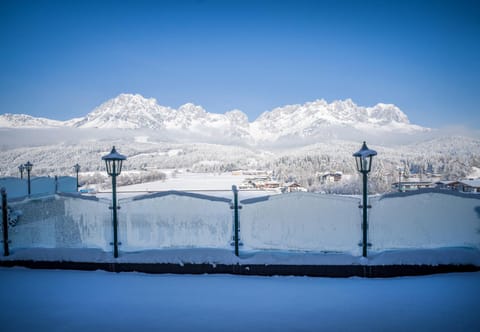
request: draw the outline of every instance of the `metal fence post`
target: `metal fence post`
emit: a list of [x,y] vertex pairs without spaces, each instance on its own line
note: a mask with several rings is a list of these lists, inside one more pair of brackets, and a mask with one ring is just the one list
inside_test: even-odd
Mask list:
[[232,189],[234,198],[233,202],[234,216],[234,236],[235,254],[238,258],[239,254],[239,217],[238,208],[239,210],[238,201],[238,191],[237,187],[233,184]]
[[[113,220],[113,224],[114,238],[113,242],[114,248],[114,257],[117,258],[118,256],[118,232],[117,205],[116,184],[116,175],[114,174],[112,177],[112,198]],[[115,173],[115,166],[115,164],[113,167]]]
[[363,174],[363,211],[362,216],[363,214],[362,226],[362,230],[363,234],[362,239],[362,255],[363,257],[367,257],[368,240],[367,238],[368,230],[368,225],[367,212],[368,204],[367,199],[368,201],[367,190],[367,174],[365,171]]
[[2,206],[2,215],[3,235],[4,256],[9,256],[9,248],[8,229],[8,213],[7,200],[7,196],[5,188],[1,188]]

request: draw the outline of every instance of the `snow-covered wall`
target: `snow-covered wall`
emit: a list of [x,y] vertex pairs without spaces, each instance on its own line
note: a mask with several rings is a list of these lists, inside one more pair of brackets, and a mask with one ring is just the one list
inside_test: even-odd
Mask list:
[[148,249],[180,247],[231,248],[230,243],[232,235],[232,212],[229,207],[231,203],[229,199],[197,194],[170,191],[162,193],[148,195],[119,201],[121,208],[119,212],[119,237],[122,243],[122,250],[128,251]]
[[390,249],[419,248],[462,247],[480,248],[480,194],[466,194],[443,190],[430,190],[386,195],[371,200],[372,208],[369,212],[369,241],[372,245],[372,250],[381,251]]
[[278,249],[345,252],[356,254],[360,253],[358,244],[362,237],[358,204],[360,200],[356,198],[297,192],[288,194],[269,196],[268,199],[251,199],[243,200],[240,212],[241,238],[246,248],[259,249]]

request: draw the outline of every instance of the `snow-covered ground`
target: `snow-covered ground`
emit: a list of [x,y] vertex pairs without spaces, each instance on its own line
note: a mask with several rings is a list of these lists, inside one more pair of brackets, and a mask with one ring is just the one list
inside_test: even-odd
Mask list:
[[37,270],[18,268],[0,268],[0,325],[2,331],[193,331],[407,331],[480,331],[480,316],[477,311],[480,306],[480,273],[465,273],[385,279],[372,279],[352,278],[344,279],[297,277],[246,277],[226,275],[151,275],[136,273],[123,273]]
[[213,190],[228,191],[235,185],[239,186],[247,177],[243,175],[233,175],[230,173],[223,173],[219,174],[215,173],[194,173],[182,171],[175,173],[170,170],[161,170],[167,174],[167,178],[163,181],[159,181],[151,182],[119,187],[118,192],[127,191],[164,191],[169,190],[190,191]]
[[370,266],[395,265],[471,265],[480,266],[480,250],[464,248],[412,249],[377,252],[369,251],[367,259],[361,256],[355,256],[345,253],[321,252],[283,251],[257,251],[245,250],[241,246],[239,257],[235,256],[233,246],[229,249],[195,248],[148,250],[133,252],[124,252],[120,246],[119,258],[114,258],[112,253],[92,248],[46,248],[12,249],[9,256],[0,256],[0,261],[31,260],[39,261],[113,263],[168,263],[181,265],[186,264],[224,264],[233,265],[237,264],[246,265],[250,264],[265,265],[362,265]]
[[[171,169],[161,171],[167,174],[167,178],[163,180],[124,186],[120,186],[117,190],[119,198],[123,198],[143,194],[148,192],[167,191],[171,190],[203,193],[208,195],[232,198],[232,185],[239,187],[245,180],[249,176],[241,175],[233,175],[230,173],[194,173],[181,170],[177,172]],[[241,191],[239,195],[240,199],[268,195],[280,194],[279,190],[249,190],[247,191]],[[111,192],[101,192],[96,194],[99,197],[111,198]]]

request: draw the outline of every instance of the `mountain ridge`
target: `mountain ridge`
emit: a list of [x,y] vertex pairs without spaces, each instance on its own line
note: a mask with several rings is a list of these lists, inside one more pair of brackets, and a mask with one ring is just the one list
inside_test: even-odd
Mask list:
[[301,104],[285,105],[263,113],[251,123],[245,113],[237,109],[229,111],[223,114],[207,112],[203,107],[192,103],[187,103],[176,109],[166,106],[159,105],[155,98],[146,98],[141,95],[124,93],[103,103],[83,117],[66,121],[59,121],[25,115],[6,114],[0,115],[0,127],[15,128],[54,128],[58,127],[116,129],[151,129],[177,133],[217,137],[223,136],[227,139],[243,140],[249,144],[256,144],[260,142],[274,142],[280,139],[289,137],[304,138],[314,137],[341,128],[346,129],[351,128],[362,132],[367,131],[413,133],[429,131],[431,129],[410,123],[406,114],[393,104],[379,103],[370,107],[359,106],[350,99],[333,101],[329,103],[323,99],[319,99]]

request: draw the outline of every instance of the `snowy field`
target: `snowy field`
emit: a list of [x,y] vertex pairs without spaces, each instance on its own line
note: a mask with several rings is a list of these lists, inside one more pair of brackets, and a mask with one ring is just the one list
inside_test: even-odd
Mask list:
[[[244,175],[233,175],[230,173],[192,173],[181,170],[174,174],[172,169],[160,170],[168,175],[165,180],[156,181],[124,186],[119,186],[117,190],[119,199],[143,194],[148,192],[169,191],[169,190],[195,192],[215,196],[232,198],[232,186],[234,185],[238,187],[249,177]],[[269,195],[279,194],[279,190],[248,190],[239,192],[239,199]],[[108,192],[101,192],[97,193],[97,197],[111,198],[111,194],[109,190]]]
[[175,174],[170,170],[161,170],[168,175],[164,181],[158,181],[119,187],[117,191],[154,191],[177,190],[185,191],[200,190],[223,190],[230,191],[233,184],[239,186],[247,177],[243,175],[233,175],[230,173],[194,173],[183,171],[179,171]]
[[371,279],[353,278],[343,279],[296,277],[245,277],[226,275],[179,276],[175,275],[151,275],[136,273],[121,273],[41,270],[31,270],[20,268],[0,268],[0,326],[3,331],[243,331],[480,331],[480,316],[477,311],[480,306],[480,273],[451,274],[385,279]]

